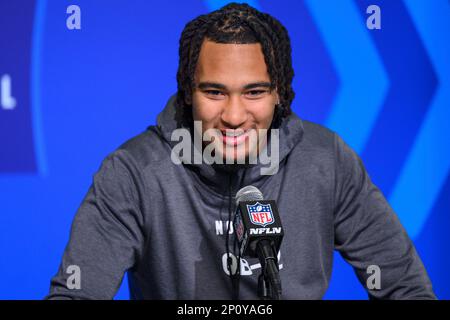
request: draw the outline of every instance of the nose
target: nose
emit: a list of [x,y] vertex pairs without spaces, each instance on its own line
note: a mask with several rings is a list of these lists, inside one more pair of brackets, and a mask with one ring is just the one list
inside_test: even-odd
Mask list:
[[239,97],[234,97],[230,96],[229,103],[225,107],[222,113],[221,118],[225,126],[232,129],[241,127],[248,119],[248,114],[245,105],[241,102]]

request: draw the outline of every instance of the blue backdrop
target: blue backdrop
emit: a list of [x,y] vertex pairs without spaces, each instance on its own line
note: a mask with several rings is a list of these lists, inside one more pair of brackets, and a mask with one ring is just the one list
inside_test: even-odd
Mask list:
[[[178,60],[178,40],[185,24],[198,15],[215,9],[228,2],[213,0],[166,1],[84,0],[0,0],[0,299],[39,299],[47,295],[50,279],[56,272],[68,238],[71,221],[104,157],[124,142],[153,123],[169,96],[176,91],[176,72]],[[408,231],[427,269],[439,299],[450,298],[449,218],[450,208],[450,145],[446,126],[450,118],[450,3],[446,0],[346,0],[268,1],[261,0],[248,3],[277,17],[288,29],[292,42],[296,98],[292,107],[302,118],[323,124],[336,131],[360,154],[372,179],[384,193]],[[349,266],[336,254],[330,287],[325,299],[365,299],[366,295]],[[381,10],[381,30],[369,30],[366,26],[367,6],[377,4]],[[81,30],[69,30],[66,25],[68,5],[77,4],[81,10]],[[125,280],[116,298],[129,298]]]

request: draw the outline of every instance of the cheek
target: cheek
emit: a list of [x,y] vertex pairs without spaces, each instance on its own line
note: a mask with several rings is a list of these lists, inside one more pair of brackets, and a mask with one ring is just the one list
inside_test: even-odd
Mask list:
[[221,109],[218,103],[212,102],[204,97],[193,94],[193,116],[194,120],[200,120],[204,122],[211,122],[215,120],[219,115],[220,117]]
[[258,124],[262,127],[269,127],[271,123],[274,113],[274,106],[275,105],[270,102],[265,103],[256,105],[250,107],[249,110],[252,113],[253,117]]

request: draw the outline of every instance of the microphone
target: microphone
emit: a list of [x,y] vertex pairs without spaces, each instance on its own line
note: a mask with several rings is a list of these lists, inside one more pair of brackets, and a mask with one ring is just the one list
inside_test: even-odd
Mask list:
[[279,275],[277,254],[279,250],[284,234],[275,200],[265,200],[260,190],[253,186],[246,186],[238,191],[235,198],[236,200],[237,209],[234,221],[234,228],[239,246],[239,252],[241,256],[257,257],[261,263],[262,273],[258,280],[258,295],[263,299],[281,299],[281,281]]

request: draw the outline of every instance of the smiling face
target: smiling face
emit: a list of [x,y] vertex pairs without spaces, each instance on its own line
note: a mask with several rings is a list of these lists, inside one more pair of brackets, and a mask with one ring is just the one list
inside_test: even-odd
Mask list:
[[263,139],[250,139],[250,129],[269,129],[274,115],[275,105],[278,99],[276,90],[270,90],[270,79],[260,44],[221,44],[205,40],[202,45],[195,73],[195,88],[192,95],[193,117],[194,121],[202,121],[202,134],[209,129],[219,129],[222,133],[212,143],[217,145],[216,150],[224,150],[222,156],[226,156],[234,160],[246,158],[250,152],[259,153],[263,145]]

